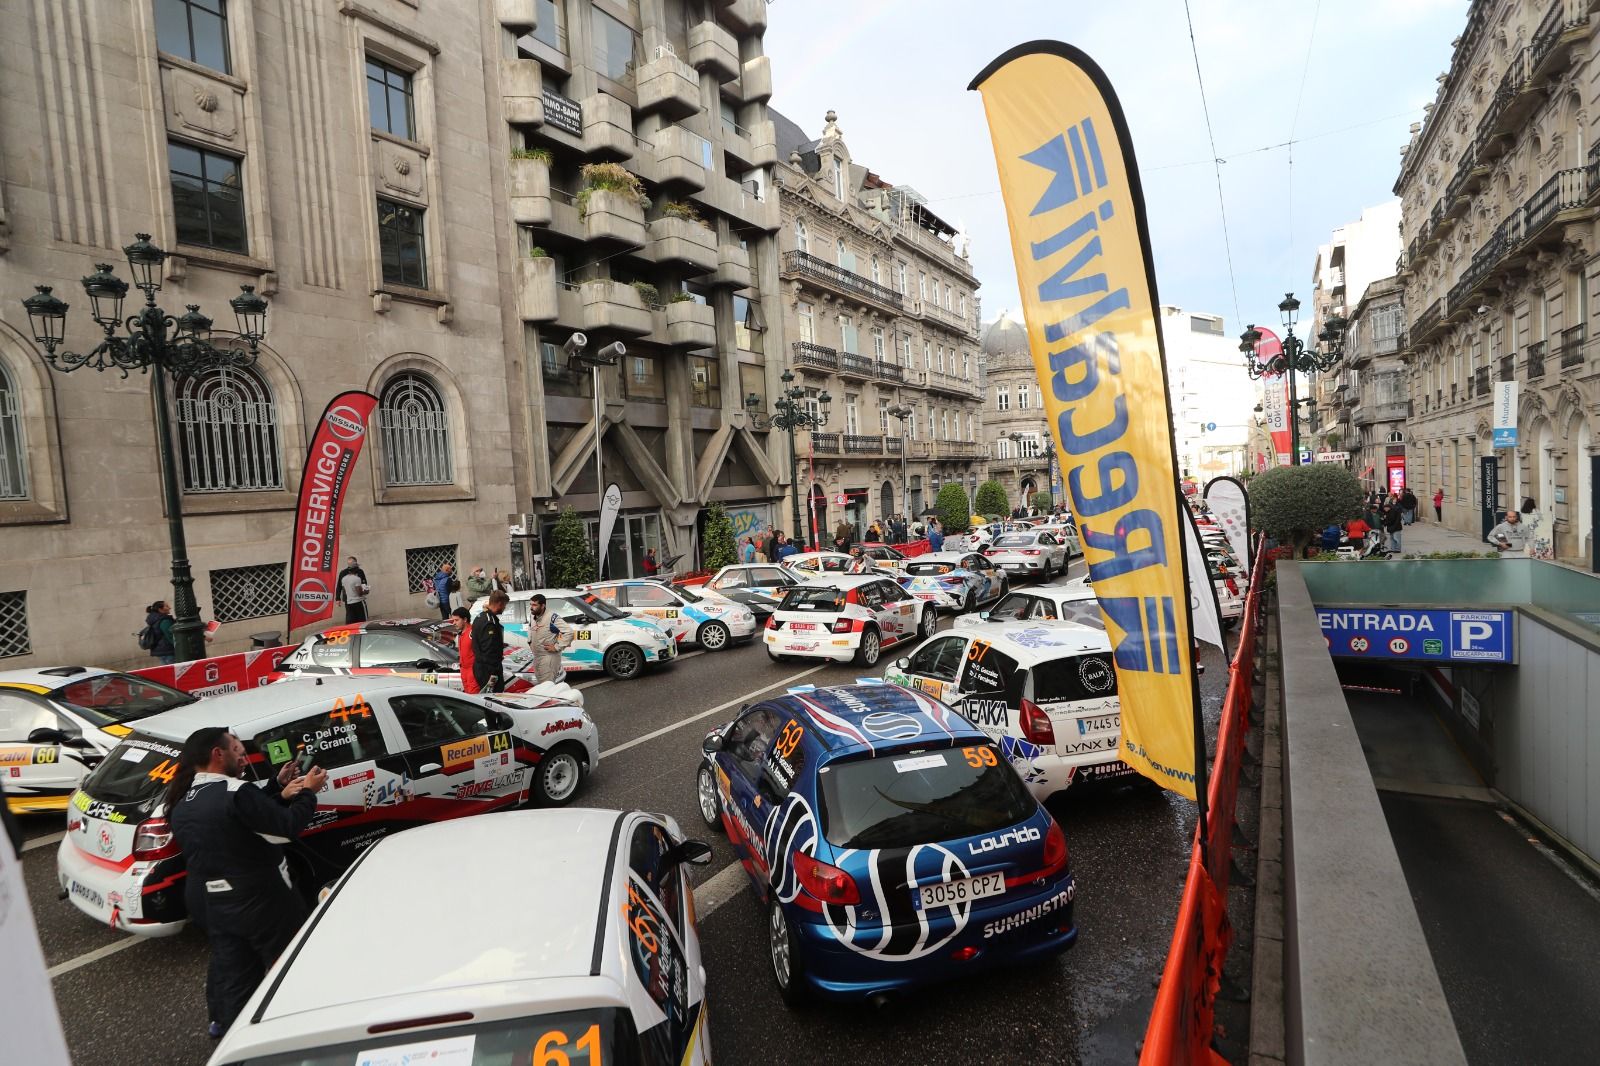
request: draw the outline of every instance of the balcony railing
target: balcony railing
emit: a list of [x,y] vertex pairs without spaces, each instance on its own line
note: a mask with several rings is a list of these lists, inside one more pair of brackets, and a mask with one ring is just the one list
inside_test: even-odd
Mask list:
[[884,441],[886,452],[890,455],[897,456],[902,454],[904,442],[902,438],[898,437],[886,437]]
[[809,342],[797,341],[792,344],[793,358],[795,365],[804,367],[808,366],[837,372],[839,360],[837,350]]
[[1483,157],[1487,148],[1493,145],[1506,130],[1501,121],[1508,107],[1523,89],[1528,80],[1530,49],[1525,47],[1512,57],[1496,91],[1478,124],[1474,141],[1474,146],[1478,156]]
[[1489,367],[1478,367],[1473,373],[1472,384],[1472,394],[1481,397],[1487,396],[1489,392]]
[[882,454],[885,450],[885,438],[880,436],[867,436],[846,434],[843,438],[843,449],[846,454],[869,454],[873,455]]
[[1586,339],[1586,327],[1581,324],[1562,331],[1559,337],[1560,366],[1563,370],[1583,366],[1586,361],[1583,351],[1583,346]]
[[817,454],[835,455],[841,454],[840,441],[840,435],[836,433],[811,432],[811,450]]
[[1445,303],[1441,300],[1435,300],[1419,317],[1412,329],[1413,335],[1417,337],[1420,342],[1428,337],[1434,328],[1438,326],[1442,318]]
[[1545,369],[1545,361],[1546,345],[1544,341],[1530,343],[1527,352],[1527,377],[1530,381],[1542,379]]
[[1526,239],[1535,237],[1563,211],[1582,207],[1587,196],[1586,176],[1583,168],[1570,168],[1553,174],[1528,201],[1524,208],[1526,215],[1524,234]]
[[921,383],[923,387],[949,393],[964,395],[972,395],[977,392],[977,384],[967,379],[932,371],[923,371]]
[[957,313],[946,309],[933,301],[921,301],[914,305],[917,312],[925,318],[930,319],[936,323],[970,336],[976,332],[972,323]]
[[870,377],[874,375],[877,361],[872,358],[855,353],[841,351],[838,355],[838,370],[840,374],[861,377]]
[[1530,68],[1537,76],[1556,72],[1569,53],[1570,47],[1552,60],[1552,53],[1556,52],[1565,34],[1572,30],[1583,26],[1587,21],[1587,14],[1581,0],[1555,0],[1541,22],[1533,37],[1530,52]]
[[820,280],[839,290],[900,310],[902,306],[901,296],[892,289],[803,251],[792,250],[784,253],[783,272]]

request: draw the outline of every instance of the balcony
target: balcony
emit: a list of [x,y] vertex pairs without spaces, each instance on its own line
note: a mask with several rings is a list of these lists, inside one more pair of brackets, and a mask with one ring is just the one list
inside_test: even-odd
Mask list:
[[938,441],[937,446],[937,457],[943,459],[975,459],[985,457],[985,446],[977,442],[955,441]]
[[1486,366],[1474,369],[1472,381],[1472,394],[1479,397],[1485,397],[1489,395],[1489,378],[1490,368]]
[[935,391],[965,397],[976,396],[977,388],[976,383],[963,378],[934,371],[922,371],[919,384],[923,387]]
[[698,113],[701,109],[700,87],[696,70],[663,48],[655,59],[637,69],[635,76],[640,113],[659,113],[671,119],[682,119]]
[[720,264],[716,234],[713,230],[699,221],[669,216],[665,216],[651,221],[648,226],[651,254],[658,264],[670,264],[687,274],[708,274],[716,270]]
[[792,364],[803,369],[814,369],[829,372],[837,372],[839,365],[838,353],[835,349],[803,341],[797,341],[792,344]]
[[663,184],[680,186],[695,191],[704,189],[707,183],[707,174],[714,171],[713,155],[709,142],[699,135],[678,125],[669,125],[657,132],[653,138],[656,155],[656,180]]
[[555,321],[558,317],[558,290],[554,259],[545,256],[536,258],[522,258],[518,264],[518,278],[517,301],[520,316],[524,321],[539,322]]
[[1546,343],[1542,341],[1530,343],[1527,350],[1526,375],[1529,381],[1539,380],[1543,378],[1545,370]]
[[885,438],[880,436],[863,436],[846,434],[843,438],[843,449],[846,454],[855,454],[876,455],[883,454],[885,450]]
[[544,109],[541,65],[537,60],[526,58],[501,59],[501,82],[502,104],[505,121],[516,125],[538,126],[544,123]]
[[[1584,168],[1571,168],[1553,174],[1528,201],[1524,207],[1525,219],[1523,237],[1525,241],[1536,241],[1552,226],[1565,221],[1576,221],[1581,218],[1587,196],[1587,179]],[[1580,212],[1575,216],[1561,217],[1566,212]],[[1558,240],[1562,233],[1558,230],[1552,236]]]
[[709,349],[715,347],[715,324],[713,308],[695,301],[682,299],[669,302],[653,312],[655,335],[664,339],[667,346],[680,349],[693,350]]
[[586,239],[591,242],[601,242],[633,248],[642,248],[648,242],[642,207],[631,196],[608,189],[595,188],[589,190],[584,206],[583,223]]
[[906,451],[909,458],[918,459],[931,459],[934,454],[933,442],[922,440],[909,440],[907,444]]
[[864,380],[874,376],[876,367],[876,360],[853,352],[843,351],[838,353],[838,372],[841,377],[857,378]]
[[1413,324],[1411,331],[1418,344],[1426,342],[1438,330],[1442,323],[1445,304],[1443,300],[1435,300]]
[[1530,78],[1537,83],[1550,80],[1567,68],[1575,45],[1582,43],[1586,35],[1588,16],[1579,0],[1554,0],[1535,32],[1530,49]]
[[713,286],[740,289],[748,288],[753,284],[748,252],[744,247],[734,244],[723,244],[718,246],[718,268],[709,280]]
[[581,101],[581,113],[583,128],[583,148],[589,154],[613,161],[630,159],[635,153],[637,144],[633,128],[632,109],[626,102],[605,93],[597,93]]
[[739,80],[739,97],[743,102],[767,101],[772,95],[771,61],[769,56],[759,56],[744,63]]
[[919,301],[912,309],[926,321],[958,333],[965,338],[972,339],[976,337],[976,331],[974,325],[955,312],[947,309],[932,301]]
[[841,455],[841,439],[838,433],[812,432],[810,436],[810,449],[814,454],[831,455]]
[[495,12],[497,20],[506,29],[522,33],[531,32],[537,25],[536,5],[535,0],[495,0]]
[[654,327],[651,309],[645,307],[641,295],[633,285],[608,279],[591,279],[580,286],[584,330],[645,336],[651,333]]
[[732,33],[710,20],[691,26],[689,34],[689,60],[691,65],[702,71],[709,70],[714,73],[720,82],[729,82],[740,76],[741,68],[737,42]]
[[876,360],[875,375],[878,379],[898,383],[903,382],[905,378],[904,370],[899,364],[886,360]]
[[1479,122],[1474,140],[1474,146],[1477,156],[1486,162],[1503,154],[1509,140],[1541,99],[1541,95],[1529,77],[1531,50],[1525,46],[1512,57],[1495,93]]
[[1560,360],[1560,367],[1564,370],[1583,367],[1586,362],[1583,346],[1586,339],[1586,329],[1583,324],[1561,331],[1558,341],[1558,349]]
[[901,297],[895,291],[803,251],[793,250],[784,253],[782,274],[819,283],[842,295],[868,301],[896,312],[902,311]]
[[763,34],[767,26],[767,0],[736,0],[723,11],[723,19],[742,33]]
[[509,195],[513,220],[519,225],[547,226],[552,220],[551,190],[548,161],[542,158],[513,158],[509,162]]
[[1465,213],[1470,205],[1470,194],[1472,190],[1467,186],[1477,184],[1474,174],[1475,156],[1473,145],[1468,144],[1448,185],[1443,199],[1446,217],[1457,217]]

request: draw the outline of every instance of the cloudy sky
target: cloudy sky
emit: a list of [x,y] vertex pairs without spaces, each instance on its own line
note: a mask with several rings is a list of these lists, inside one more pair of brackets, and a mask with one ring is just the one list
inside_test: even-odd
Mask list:
[[1249,322],[1277,323],[1276,303],[1288,289],[1306,297],[1317,246],[1364,207],[1389,200],[1409,124],[1421,119],[1465,21],[1468,0],[1189,0],[1221,171],[1233,265],[1231,283],[1218,197],[1182,0],[983,0],[772,0],[766,41],[775,80],[774,105],[815,136],[828,109],[835,109],[852,156],[891,182],[915,186],[942,217],[969,230],[986,321],[1019,302],[992,151],[979,96],[964,87],[994,56],[1023,41],[1052,37],[1084,48],[1108,73],[1127,113],[1145,188],[1162,303],[1224,315],[1231,335]]

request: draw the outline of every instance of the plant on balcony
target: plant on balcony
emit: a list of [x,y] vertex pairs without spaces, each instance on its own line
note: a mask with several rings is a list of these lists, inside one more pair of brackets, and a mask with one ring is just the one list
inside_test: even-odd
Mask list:
[[549,258],[548,252],[542,246],[534,246],[530,248],[528,253],[529,257],[534,259]]
[[616,193],[642,209],[648,201],[640,179],[618,163],[595,163],[582,166],[580,172],[582,187],[576,197],[580,218],[586,217],[589,199],[595,191],[607,191]]
[[662,216],[679,219],[701,225],[709,228],[709,224],[702,218],[693,204],[682,201],[669,201],[662,206]]
[[947,535],[963,533],[969,529],[971,520],[971,509],[969,499],[965,490],[958,484],[949,481],[940,489],[934,504],[934,509],[941,524],[943,532]]
[[684,291],[679,291],[671,294],[667,301],[670,303],[678,303],[693,302],[694,298],[692,294]]
[[1279,467],[1263,472],[1252,480],[1250,494],[1252,526],[1273,539],[1293,546],[1296,558],[1303,556],[1306,547],[1320,531],[1331,524],[1340,524],[1362,513],[1363,490],[1355,475],[1340,464],[1319,463],[1306,465]]
[[510,158],[514,160],[530,160],[549,165],[552,160],[552,153],[546,148],[516,148],[511,151]]
[[1011,510],[1004,486],[998,480],[987,480],[978,486],[975,501],[975,506],[979,514],[1007,516]]
[[653,307],[662,305],[657,287],[651,283],[640,281],[635,281],[631,283],[644,305]]
[[546,570],[547,580],[553,588],[571,588],[595,580],[596,564],[583,523],[571,507],[563,509],[553,530]]
[[703,538],[703,560],[705,568],[714,572],[738,562],[737,549],[732,522],[721,502],[713,502],[707,510]]

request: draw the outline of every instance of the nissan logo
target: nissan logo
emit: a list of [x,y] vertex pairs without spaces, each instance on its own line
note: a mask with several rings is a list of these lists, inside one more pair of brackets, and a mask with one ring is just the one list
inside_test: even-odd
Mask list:
[[362,416],[354,409],[347,405],[341,405],[328,411],[325,418],[331,432],[340,439],[346,441],[355,441],[363,436],[366,428]]
[[311,612],[327,606],[333,602],[332,594],[326,582],[320,577],[306,577],[297,583],[293,592],[294,602],[304,610]]

